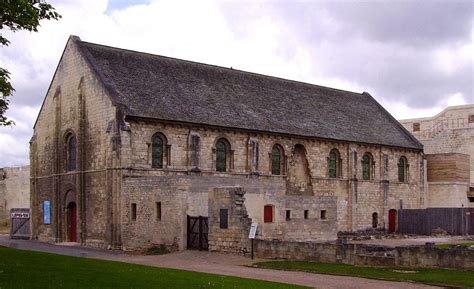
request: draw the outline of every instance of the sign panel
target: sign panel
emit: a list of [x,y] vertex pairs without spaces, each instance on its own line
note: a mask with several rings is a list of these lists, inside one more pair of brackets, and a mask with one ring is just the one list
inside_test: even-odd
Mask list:
[[11,218],[22,219],[28,219],[30,218],[30,214],[28,213],[23,213],[13,212],[15,213],[11,213]]
[[249,234],[249,239],[255,239],[256,234],[258,225],[258,223],[252,223],[251,226]]
[[43,202],[43,220],[44,224],[48,224],[47,225],[51,224],[51,204],[49,200],[47,200]]

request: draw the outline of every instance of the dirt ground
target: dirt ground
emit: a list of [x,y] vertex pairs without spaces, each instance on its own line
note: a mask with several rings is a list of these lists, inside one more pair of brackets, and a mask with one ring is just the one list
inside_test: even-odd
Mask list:
[[4,246],[27,250],[41,251],[73,256],[87,257],[154,266],[225,275],[285,283],[301,285],[311,287],[335,289],[338,288],[350,289],[369,288],[400,288],[408,289],[415,288],[441,288],[427,285],[404,282],[394,282],[351,277],[336,276],[299,272],[282,271],[249,267],[253,263],[261,260],[252,260],[246,257],[207,252],[191,251],[187,250],[169,254],[148,256],[126,254],[122,252],[102,250],[81,247],[75,244],[51,244],[28,240],[12,240],[6,235],[0,236],[0,246]]

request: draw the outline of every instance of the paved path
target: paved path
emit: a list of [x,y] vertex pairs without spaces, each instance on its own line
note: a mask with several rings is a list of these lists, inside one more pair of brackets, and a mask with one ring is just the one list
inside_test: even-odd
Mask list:
[[184,251],[163,255],[159,255],[147,256],[126,254],[122,252],[102,250],[83,247],[78,246],[74,244],[62,244],[58,245],[28,240],[11,240],[6,236],[0,235],[0,246],[5,246],[20,249],[48,252],[65,255],[86,257],[118,261],[161,267],[234,276],[307,286],[311,287],[326,288],[330,289],[335,288],[365,288],[402,288],[406,289],[419,288],[441,288],[421,284],[402,282],[393,282],[351,277],[336,276],[299,272],[284,271],[246,267],[254,262],[248,258],[226,254],[192,251]]

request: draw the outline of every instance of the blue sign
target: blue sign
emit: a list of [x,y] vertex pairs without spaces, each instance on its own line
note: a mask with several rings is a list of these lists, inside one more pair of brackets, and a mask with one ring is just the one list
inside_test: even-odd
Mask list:
[[44,224],[48,224],[47,225],[51,224],[51,204],[49,200],[45,200],[43,204],[43,216]]

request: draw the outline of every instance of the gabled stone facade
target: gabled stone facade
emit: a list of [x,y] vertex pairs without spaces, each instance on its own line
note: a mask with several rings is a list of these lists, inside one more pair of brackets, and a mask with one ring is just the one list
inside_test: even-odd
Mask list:
[[[375,124],[366,134],[398,134],[406,139],[402,143],[414,143],[408,147],[324,138],[258,130],[146,117],[127,114],[134,107],[133,99],[124,100],[116,83],[107,80],[107,71],[97,67],[113,60],[91,58],[78,38],[72,37],[67,44],[35,125],[31,146],[31,157],[33,228],[32,236],[43,240],[74,241],[93,246],[133,249],[159,244],[181,249],[187,248],[188,230],[188,216],[209,218],[210,225],[220,218],[215,213],[229,206],[216,195],[227,187],[239,187],[245,196],[243,200],[248,220],[259,224],[259,238],[267,240],[306,241],[335,240],[338,231],[364,230],[370,228],[389,229],[389,211],[404,208],[422,208],[425,203],[423,176],[423,154],[420,146],[381,108],[370,100],[365,104],[380,112],[378,123],[385,121],[384,125],[393,128],[394,132],[379,131]],[[337,149],[337,176],[330,175],[330,153]],[[277,144],[280,150],[278,174],[272,173],[275,159],[272,153]],[[398,166],[401,158],[407,160],[403,168],[404,179],[400,181]],[[45,218],[45,202],[51,202],[50,224]],[[227,234],[219,228],[210,227],[209,234]],[[218,145],[220,140],[225,140],[225,152]],[[370,156],[370,163],[363,163],[366,154]],[[159,149],[155,142],[155,135],[160,137]],[[219,163],[226,168],[219,172]]]

